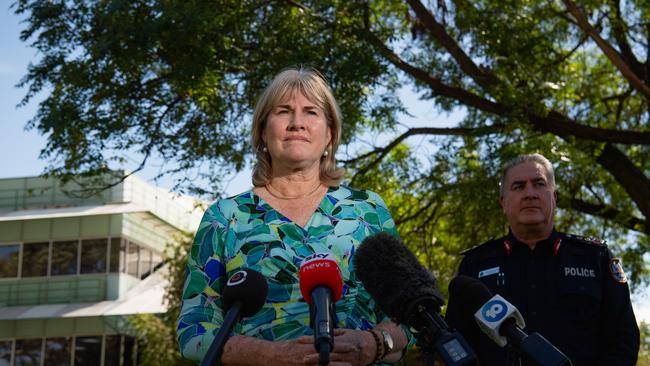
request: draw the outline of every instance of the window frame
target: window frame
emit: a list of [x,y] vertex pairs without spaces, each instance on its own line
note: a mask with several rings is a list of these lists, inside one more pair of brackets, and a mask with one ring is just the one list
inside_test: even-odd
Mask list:
[[15,242],[0,242],[0,247],[17,245],[18,247],[18,255],[17,272],[15,277],[0,277],[0,281],[5,280],[16,280],[21,278],[22,266],[22,249],[23,243],[18,241],[13,241]]
[[[143,275],[142,251],[149,251],[149,276],[157,271],[160,264],[165,262],[165,255],[164,251],[159,251],[148,245],[141,244],[132,240],[126,236],[90,236],[86,237],[79,237],[75,239],[56,239],[25,241],[14,241],[0,242],[0,246],[4,246],[19,245],[17,277],[0,278],[0,281],[12,281],[25,279],[48,278],[68,276],[105,275],[113,273],[133,275],[129,273],[129,248],[133,246],[137,247],[136,278],[142,280],[141,276]],[[106,240],[106,269],[104,272],[86,273],[81,273],[81,268],[82,244],[84,240],[101,240]],[[52,260],[54,245],[55,242],[76,242],[76,273],[55,275],[52,274]],[[39,276],[25,276],[24,270],[25,246],[33,244],[44,244],[47,243],[47,259],[45,275]],[[112,262],[111,253],[115,241],[119,243],[116,271],[111,271]],[[160,262],[154,264],[154,259],[160,259]]]

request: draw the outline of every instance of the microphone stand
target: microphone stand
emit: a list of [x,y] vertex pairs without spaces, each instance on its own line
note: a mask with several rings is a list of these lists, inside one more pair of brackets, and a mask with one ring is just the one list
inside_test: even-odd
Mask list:
[[243,305],[241,301],[236,301],[228,311],[222,325],[199,366],[208,366],[221,365],[221,361],[220,359],[226,342],[231,336],[232,330],[237,323],[239,322],[240,318],[241,309]]
[[433,354],[437,354],[440,358],[446,366],[464,366],[477,365],[477,359],[474,353],[462,336],[458,333],[452,333],[446,330],[447,326],[438,311],[430,311],[429,307],[424,303],[416,304],[415,315],[424,320],[424,324],[418,323],[416,328],[421,337],[418,337],[418,344],[422,349],[426,361],[428,366],[434,366]]
[[513,345],[508,344],[506,350],[506,366],[524,366],[524,364],[522,364],[522,358],[518,351],[512,346]]

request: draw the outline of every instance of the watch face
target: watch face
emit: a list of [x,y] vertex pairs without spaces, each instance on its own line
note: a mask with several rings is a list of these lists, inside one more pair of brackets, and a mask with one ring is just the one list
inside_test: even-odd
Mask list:
[[394,347],[394,345],[392,337],[389,332],[385,331],[386,330],[381,330],[384,340],[385,354],[387,354],[391,353]]

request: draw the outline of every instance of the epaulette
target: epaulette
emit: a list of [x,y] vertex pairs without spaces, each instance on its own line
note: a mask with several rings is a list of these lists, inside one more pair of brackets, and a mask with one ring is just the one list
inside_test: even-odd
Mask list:
[[566,238],[570,239],[571,240],[585,244],[594,245],[603,247],[607,247],[606,241],[603,239],[596,238],[570,234],[565,234]]
[[489,240],[485,242],[470,248],[465,250],[461,252],[461,255],[465,255],[474,251],[490,243],[495,241],[495,237],[493,235]]

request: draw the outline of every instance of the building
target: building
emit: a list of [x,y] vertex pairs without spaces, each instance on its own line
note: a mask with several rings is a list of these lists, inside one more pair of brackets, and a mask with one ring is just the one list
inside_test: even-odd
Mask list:
[[165,287],[163,254],[165,247],[183,232],[193,232],[198,226],[202,210],[194,200],[152,186],[133,176],[129,176],[121,183],[90,198],[75,198],[63,193],[73,189],[73,184],[62,187],[56,179],[37,177],[0,179],[0,365],[67,365],[120,366],[135,365],[137,358],[137,346],[127,320],[128,316],[137,313],[159,313],[167,311],[162,301]]

